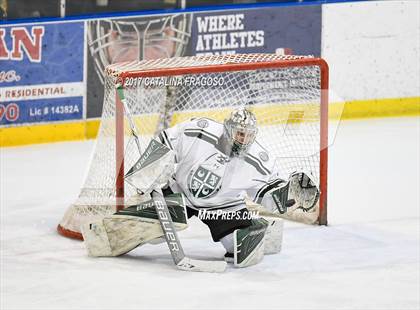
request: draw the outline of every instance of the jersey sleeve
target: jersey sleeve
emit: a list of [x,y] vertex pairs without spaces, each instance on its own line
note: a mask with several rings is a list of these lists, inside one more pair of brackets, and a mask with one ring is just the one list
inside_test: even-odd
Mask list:
[[177,161],[179,145],[183,142],[179,141],[182,139],[183,125],[182,123],[181,123],[166,129],[160,132],[158,136],[159,141],[168,147],[173,151],[175,152],[175,158]]
[[277,173],[273,173],[273,174],[266,178],[266,180],[261,180],[261,185],[259,186],[253,187],[250,191],[250,197],[252,197],[254,202],[259,203],[261,203],[264,197],[273,189],[277,187],[282,183],[286,181],[279,177]]
[[256,203],[260,204],[267,210],[271,212],[278,210],[278,207],[273,195],[276,190],[287,182],[281,178],[278,172],[273,172],[263,180],[262,178],[256,187],[250,188],[247,192],[248,196]]
[[184,153],[185,153],[185,149],[187,141],[184,138],[184,134],[185,130],[193,126],[194,122],[190,120],[178,124],[164,130],[159,133],[158,138],[160,142],[164,144],[172,150],[175,154],[175,160],[177,163],[181,160]]

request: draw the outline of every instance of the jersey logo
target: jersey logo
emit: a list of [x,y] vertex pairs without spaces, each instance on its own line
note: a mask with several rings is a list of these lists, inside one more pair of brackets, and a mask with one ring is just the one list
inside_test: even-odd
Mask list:
[[210,125],[209,124],[208,120],[204,119],[202,119],[197,122],[197,126],[201,128],[206,128]]
[[216,193],[220,188],[221,184],[221,177],[212,172],[200,165],[194,173],[190,172],[188,183],[188,188],[192,195],[197,198],[207,198]]
[[259,157],[262,161],[267,162],[269,160],[269,156],[268,156],[267,152],[263,151],[259,153]]

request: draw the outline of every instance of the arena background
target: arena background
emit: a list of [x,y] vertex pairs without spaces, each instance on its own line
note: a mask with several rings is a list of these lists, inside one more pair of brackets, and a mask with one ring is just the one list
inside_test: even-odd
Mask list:
[[[330,69],[330,90],[346,102],[341,119],[376,117],[420,115],[420,63],[419,40],[420,36],[419,1],[403,1],[376,1],[348,2],[320,1],[279,4],[256,4],[222,7],[150,12],[146,13],[134,12],[100,16],[102,20],[144,20],[176,14],[187,14],[191,22],[191,37],[182,55],[230,53],[276,52],[320,56],[328,61]],[[87,25],[99,18],[87,16],[30,20],[2,21],[0,25],[0,146],[10,146],[37,143],[95,138],[98,129],[103,97],[103,87],[96,71],[88,45]],[[238,16],[242,23],[238,29],[222,30],[210,34],[227,37],[234,32],[248,32],[253,39],[241,46],[226,46],[203,45],[203,36],[211,33],[200,24],[206,18],[220,15]]]

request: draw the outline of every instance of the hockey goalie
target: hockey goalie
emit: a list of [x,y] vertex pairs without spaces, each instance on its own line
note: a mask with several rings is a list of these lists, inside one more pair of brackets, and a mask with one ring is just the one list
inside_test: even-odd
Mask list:
[[[257,117],[247,108],[237,108],[224,120],[223,124],[208,118],[196,118],[161,131],[156,140],[152,140],[140,159],[125,176],[126,181],[137,188],[139,192],[146,196],[156,187],[162,192],[170,211],[176,230],[187,228],[187,219],[196,216],[208,227],[213,240],[222,244],[226,251],[224,261],[232,263],[236,267],[246,267],[256,264],[262,260],[264,255],[279,253],[281,249],[283,224],[281,217],[287,210],[299,208],[308,209],[316,204],[319,196],[319,191],[309,172],[297,171],[291,174],[288,180],[281,179],[275,167],[275,160],[258,140]],[[155,243],[162,239],[164,232],[155,222],[150,221],[153,202],[153,197],[139,206],[128,207],[107,218],[107,228],[104,222],[87,224],[82,230],[89,253],[95,256],[115,256],[120,255],[146,242]]]

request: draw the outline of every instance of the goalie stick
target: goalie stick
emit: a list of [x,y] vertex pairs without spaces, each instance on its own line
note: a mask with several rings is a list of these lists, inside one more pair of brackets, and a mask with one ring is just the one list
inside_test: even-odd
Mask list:
[[192,259],[186,256],[185,255],[178,236],[171,218],[169,211],[162,193],[160,189],[151,191],[151,195],[155,203],[156,210],[163,230],[165,239],[167,243],[174,262],[179,269],[190,271],[213,272],[223,272],[225,269],[227,264],[223,261],[207,261]]
[[[187,271],[210,272],[222,272],[226,269],[227,263],[224,261],[209,261],[193,259],[186,256],[184,252],[167,206],[160,187],[156,187],[151,192],[151,196],[155,202],[155,206],[165,239],[174,262],[179,269]],[[117,86],[118,95],[128,117],[130,128],[135,140],[140,156],[142,155],[140,144],[136,128],[132,120],[132,116],[124,97],[122,86]]]

